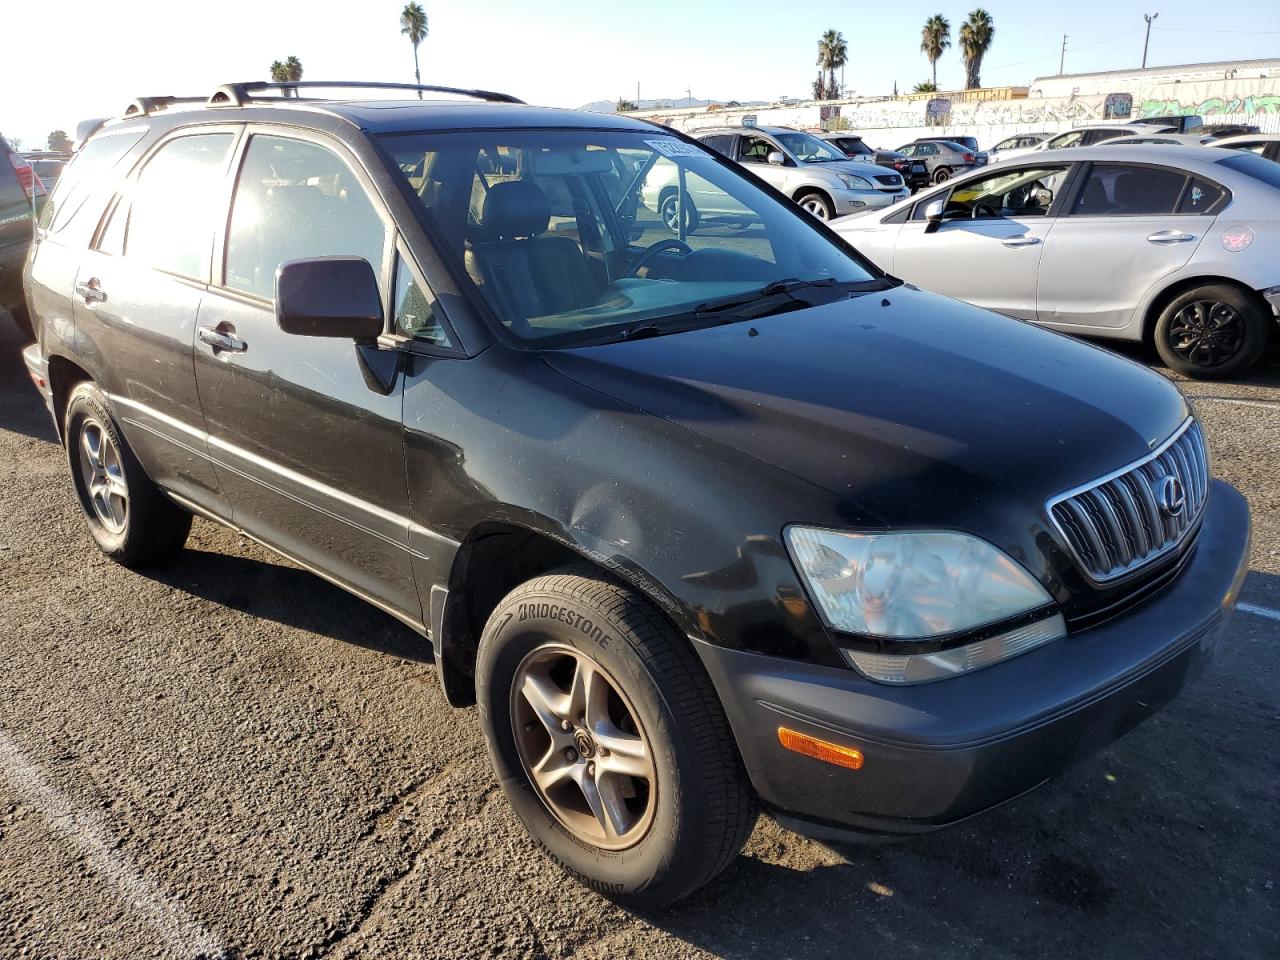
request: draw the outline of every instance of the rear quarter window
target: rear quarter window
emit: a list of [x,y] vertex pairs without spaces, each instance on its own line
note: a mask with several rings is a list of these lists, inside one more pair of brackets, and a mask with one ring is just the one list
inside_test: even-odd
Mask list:
[[[115,133],[101,134],[89,140],[60,174],[57,186],[41,214],[40,227],[48,233],[59,234],[74,223],[88,228],[84,231],[86,241],[114,187],[113,172],[122,159],[146,134],[143,128]],[[102,202],[86,205],[89,198],[95,196]]]

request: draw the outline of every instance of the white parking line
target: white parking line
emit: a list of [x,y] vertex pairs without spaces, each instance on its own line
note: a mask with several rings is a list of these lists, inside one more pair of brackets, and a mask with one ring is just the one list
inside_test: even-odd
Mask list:
[[1234,398],[1207,396],[1193,396],[1189,397],[1194,403],[1203,402],[1216,402],[1236,405],[1257,407],[1269,410],[1273,412],[1280,412],[1280,403],[1273,401],[1263,401]]
[[143,876],[135,864],[122,853],[97,814],[77,808],[72,801],[49,782],[36,763],[29,758],[5,731],[0,730],[0,774],[11,783],[26,803],[36,808],[51,826],[83,850],[115,885],[137,912],[161,934],[174,955],[199,960],[212,960],[230,955],[228,950],[179,903],[165,894],[156,884]]
[[1241,602],[1237,604],[1237,609],[1242,611],[1276,621],[1280,621],[1280,611],[1247,603]]

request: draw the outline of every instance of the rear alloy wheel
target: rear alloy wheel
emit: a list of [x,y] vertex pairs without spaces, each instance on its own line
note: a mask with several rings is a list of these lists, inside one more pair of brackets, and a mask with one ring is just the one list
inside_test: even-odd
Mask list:
[[932,178],[933,184],[940,184],[946,182],[951,176],[950,168],[946,167],[939,167],[934,173]]
[[823,193],[811,192],[801,196],[798,200],[799,206],[820,220],[828,221],[834,217],[834,210],[830,201]]
[[1189,290],[1172,300],[1161,313],[1156,325],[1154,337],[1158,353],[1168,367],[1186,376],[1199,379],[1221,379],[1245,372],[1258,360],[1265,348],[1269,329],[1268,317],[1252,298],[1234,286],[1215,284]]
[[[675,192],[665,195],[660,204],[659,214],[665,226],[674,234],[679,234],[679,207],[678,196]],[[696,230],[700,220],[698,212],[690,203],[686,202],[684,211],[685,231],[686,235],[692,233]]]
[[73,485],[85,515],[90,534],[103,553],[126,566],[141,566],[167,558],[184,544],[191,528],[192,516],[169,500],[143,470],[112,418],[101,390],[89,381],[75,386],[69,399],[64,424],[64,438]]
[[517,586],[492,612],[480,641],[476,670],[476,694],[489,752],[508,801],[529,833],[562,867],[592,889],[633,906],[657,906],[681,898],[709,881],[734,859],[755,823],[757,805],[719,699],[688,640],[642,597],[584,567],[570,567]]

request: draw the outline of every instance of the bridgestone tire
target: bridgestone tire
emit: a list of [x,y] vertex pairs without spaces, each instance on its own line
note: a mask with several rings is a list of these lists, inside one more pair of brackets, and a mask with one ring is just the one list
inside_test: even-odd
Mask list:
[[[706,884],[735,858],[752,829],[759,809],[716,692],[687,639],[643,598],[580,567],[566,569],[528,581],[506,596],[492,613],[479,644],[476,681],[480,716],[490,755],[508,801],[532,837],[569,873],[595,891],[632,906],[657,906],[677,900]],[[618,682],[650,747],[657,780],[652,818],[643,838],[627,849],[611,850],[587,843],[563,824],[533,784],[517,745],[512,690],[521,665],[549,648],[570,649],[588,658]]]
[[[142,567],[168,559],[186,543],[193,517],[167,498],[144,471],[111,416],[101,390],[91,382],[82,382],[74,388],[68,401],[64,422],[65,448],[75,492],[85,514],[88,529],[98,547],[105,555],[127,567]],[[105,434],[114,448],[119,469],[127,489],[127,501],[121,529],[110,529],[95,510],[81,460],[81,451],[86,425]]]

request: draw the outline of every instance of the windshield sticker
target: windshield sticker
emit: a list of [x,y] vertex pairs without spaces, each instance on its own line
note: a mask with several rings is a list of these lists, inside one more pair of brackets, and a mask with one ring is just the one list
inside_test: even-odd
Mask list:
[[699,147],[671,138],[652,140],[645,140],[646,144],[665,157],[669,158],[676,157],[699,157],[705,154]]

